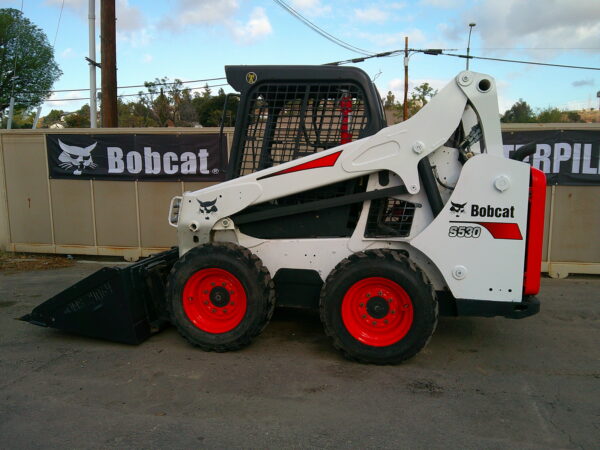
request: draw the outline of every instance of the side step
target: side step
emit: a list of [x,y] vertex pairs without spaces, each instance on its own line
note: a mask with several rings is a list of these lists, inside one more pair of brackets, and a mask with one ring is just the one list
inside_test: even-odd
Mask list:
[[38,306],[29,314],[19,319],[37,325],[50,327],[85,336],[130,344],[138,344],[144,341],[152,334],[160,330],[167,322],[165,310],[165,284],[169,271],[178,258],[178,248],[173,248],[123,268],[115,267],[103,268],[61,292]]

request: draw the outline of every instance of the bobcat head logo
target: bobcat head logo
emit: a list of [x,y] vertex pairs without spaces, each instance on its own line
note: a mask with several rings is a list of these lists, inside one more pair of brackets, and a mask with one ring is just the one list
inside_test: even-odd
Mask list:
[[97,142],[87,147],[81,147],[68,145],[64,143],[59,139],[58,142],[62,151],[58,158],[60,162],[59,166],[64,170],[73,170],[73,175],[81,175],[84,169],[87,168],[93,169],[98,166],[93,161],[91,153],[97,145]]
[[203,202],[197,199],[197,200],[199,204],[199,212],[206,215],[204,219],[209,220],[209,214],[215,213],[219,210],[218,209],[216,205],[218,198],[215,198],[215,200],[206,202]]
[[456,217],[460,217],[461,214],[464,213],[467,202],[463,203],[464,204],[459,204],[451,201],[451,203],[450,212],[455,213]]

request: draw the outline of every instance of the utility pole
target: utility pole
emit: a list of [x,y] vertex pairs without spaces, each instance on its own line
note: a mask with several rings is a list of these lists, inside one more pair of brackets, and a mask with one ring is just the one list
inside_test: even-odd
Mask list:
[[409,37],[405,36],[405,45],[404,68],[404,89],[403,112],[403,121],[406,121],[408,118],[408,64],[409,60],[408,51],[408,38]]
[[476,25],[476,23],[469,23],[469,31],[468,42],[467,51],[466,68],[467,72],[469,70],[470,50],[470,43],[472,30]]
[[95,0],[89,0],[88,4],[89,12],[88,10],[89,30],[89,55],[88,60],[90,72],[90,128],[95,128],[97,127],[96,78],[96,68],[98,65],[96,62],[95,29]]
[[116,45],[116,29],[115,0],[101,0],[101,71],[102,77],[101,84],[102,94],[101,92],[102,127],[118,127],[117,98]]

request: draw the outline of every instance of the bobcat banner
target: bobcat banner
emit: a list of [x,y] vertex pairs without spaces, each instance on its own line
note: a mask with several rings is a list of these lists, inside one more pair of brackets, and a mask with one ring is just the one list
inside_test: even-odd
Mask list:
[[178,180],[197,181],[224,181],[227,162],[226,143],[225,135],[220,141],[219,134],[191,134],[169,135],[143,134],[92,134],[88,135],[72,134],[47,134],[46,138],[49,174],[49,178],[69,179],[174,181]]

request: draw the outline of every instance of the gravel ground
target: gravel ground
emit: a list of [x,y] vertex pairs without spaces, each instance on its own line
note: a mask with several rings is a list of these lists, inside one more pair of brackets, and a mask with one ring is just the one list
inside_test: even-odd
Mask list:
[[330,345],[315,314],[278,309],[271,323],[253,345],[241,351],[223,354],[207,353],[191,348],[171,327],[136,347],[78,337],[14,320],[47,298],[100,267],[94,264],[77,263],[73,267],[35,272],[0,273],[0,435],[3,448],[194,448],[280,448],[344,447],[367,448],[600,448],[600,277],[572,277],[562,280],[542,279],[541,313],[523,320],[472,318],[441,318],[436,332],[427,349],[403,365],[383,367],[357,364],[344,360]]

